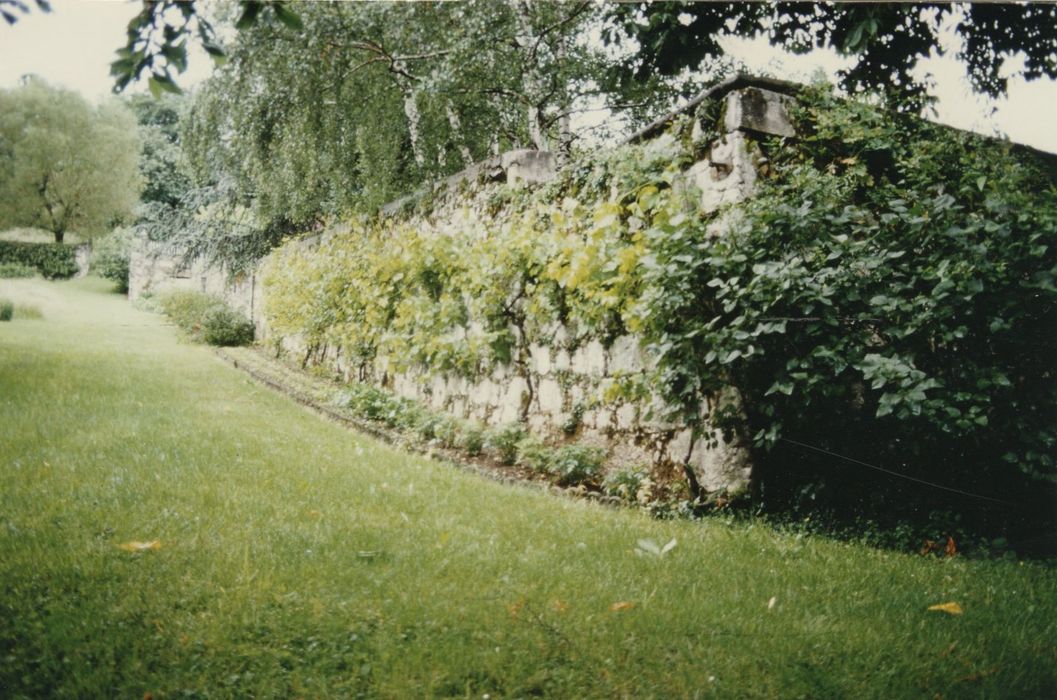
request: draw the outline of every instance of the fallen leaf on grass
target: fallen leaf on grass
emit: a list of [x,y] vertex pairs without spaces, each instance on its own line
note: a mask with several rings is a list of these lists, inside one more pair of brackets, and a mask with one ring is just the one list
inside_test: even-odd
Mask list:
[[769,600],[767,606],[768,610],[772,610],[775,607],[777,599],[776,596],[772,596]]
[[609,608],[610,612],[617,612],[626,610],[634,608],[636,604],[630,601],[619,601],[612,604]]
[[927,607],[929,611],[938,611],[947,613],[953,615],[961,615],[964,611],[958,602],[948,602]]
[[162,545],[160,540],[154,540],[147,542],[132,541],[116,545],[122,550],[135,553],[149,551],[155,551],[161,549]]
[[666,544],[662,546],[652,539],[641,539],[637,541],[637,546],[634,552],[640,556],[649,555],[657,557],[662,557],[669,553],[677,544],[677,540],[673,538]]

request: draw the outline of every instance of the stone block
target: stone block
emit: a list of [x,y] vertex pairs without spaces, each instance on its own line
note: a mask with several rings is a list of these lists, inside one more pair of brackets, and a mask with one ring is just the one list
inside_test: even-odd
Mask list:
[[743,491],[748,487],[751,474],[751,466],[748,450],[742,446],[726,443],[720,435],[716,444],[710,444],[704,437],[695,442],[689,463],[693,470],[703,491],[710,493]]
[[583,412],[581,419],[581,426],[586,430],[596,430],[598,427],[598,423],[600,416],[599,410],[589,409]]
[[682,464],[691,446],[692,432],[689,428],[678,432],[669,442],[667,446],[667,456],[673,463]]
[[624,431],[630,430],[635,427],[637,420],[637,412],[636,407],[632,404],[624,404],[615,410],[615,424],[618,429]]
[[501,157],[501,166],[505,172],[507,183],[513,185],[543,183],[553,180],[557,171],[556,160],[553,154],[547,151],[540,151],[529,149],[520,149],[504,153]]
[[615,338],[609,350],[609,361],[607,366],[609,373],[624,372],[631,373],[641,371],[643,367],[642,355],[638,340],[632,336],[625,335]]
[[701,192],[701,209],[706,212],[713,212],[724,206],[742,201],[752,194],[757,178],[757,174],[754,162],[756,154],[754,148],[750,146],[745,135],[740,132],[734,132],[713,143],[708,158],[695,164],[686,172]]
[[507,423],[516,421],[520,418],[522,406],[528,390],[528,386],[526,380],[521,377],[515,377],[510,381],[502,395],[501,401],[498,407],[499,419],[500,423]]
[[572,371],[582,374],[604,375],[606,370],[606,354],[604,346],[598,340],[593,340],[575,351],[571,359]]
[[532,344],[529,348],[531,362],[531,366],[535,372],[541,375],[545,375],[549,373],[552,367],[550,349],[544,345]]
[[538,408],[541,413],[557,414],[562,411],[563,403],[563,395],[561,387],[558,382],[552,379],[541,379],[538,384],[536,394]]
[[527,418],[527,424],[529,431],[538,435],[544,434],[548,432],[552,426],[552,422],[549,416],[544,414],[530,414]]
[[792,98],[769,90],[751,87],[728,93],[725,108],[724,125],[727,131],[745,130],[774,135],[789,137],[796,137],[796,132],[789,115],[789,107],[796,101]]

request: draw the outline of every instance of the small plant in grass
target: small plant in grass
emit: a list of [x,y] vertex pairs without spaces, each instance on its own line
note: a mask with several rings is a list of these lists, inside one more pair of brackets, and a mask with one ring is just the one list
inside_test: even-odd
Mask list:
[[146,291],[137,296],[132,303],[133,308],[143,311],[154,313],[164,313],[160,303],[160,298],[151,291]]
[[548,447],[535,436],[529,435],[519,441],[516,446],[516,464],[529,468],[538,473],[549,474],[552,449]]
[[357,416],[367,420],[380,422],[391,428],[412,429],[421,424],[423,420],[423,413],[410,402],[371,385],[362,383],[351,385],[338,396],[337,404],[349,409]]
[[601,448],[576,444],[563,445],[559,447],[549,447],[534,436],[527,436],[517,443],[517,464],[527,467],[539,473],[554,477],[558,484],[564,486],[572,486],[594,482],[600,473],[605,454]]
[[0,262],[0,278],[6,278],[10,279],[19,278],[30,278],[36,276],[37,270],[32,266],[17,262]]
[[420,439],[428,441],[437,438],[437,430],[441,420],[438,416],[428,413],[423,412],[415,424],[414,429]]
[[641,466],[633,467],[615,470],[606,475],[602,484],[603,491],[608,495],[616,497],[625,502],[646,505],[654,498],[653,490],[654,484],[647,469]]
[[605,453],[603,449],[587,445],[569,444],[557,448],[551,453],[549,463],[549,470],[558,480],[559,484],[569,486],[591,483],[596,481],[601,471]]
[[513,465],[518,459],[518,444],[525,436],[525,429],[521,424],[515,423],[505,424],[489,431],[485,438],[484,446],[497,457],[502,464]]
[[484,447],[485,437],[485,433],[479,426],[472,424],[466,424],[461,427],[458,437],[457,446],[470,456],[476,456],[480,455]]
[[444,415],[439,417],[435,429],[435,437],[443,447],[450,448],[454,448],[458,446],[458,439],[460,432],[460,421],[452,416]]
[[9,321],[12,319],[14,312],[14,305],[10,300],[4,299],[0,299],[0,321]]

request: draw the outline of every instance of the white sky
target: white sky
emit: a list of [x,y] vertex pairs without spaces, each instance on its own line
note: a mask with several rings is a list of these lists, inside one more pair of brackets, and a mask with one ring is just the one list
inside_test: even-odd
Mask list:
[[[10,27],[0,20],[0,87],[14,87],[25,73],[36,73],[49,82],[75,89],[90,99],[99,99],[110,93],[109,65],[117,48],[124,45],[126,24],[140,10],[139,2],[120,0],[52,0],[54,11],[46,15],[35,8]],[[1006,135],[1012,140],[1057,154],[1057,81],[1043,80],[1026,83],[1021,80],[1011,81],[1008,98],[993,104],[971,93],[963,68],[952,58],[932,58],[922,68],[935,76],[939,99],[937,121],[991,135]],[[805,56],[791,56],[769,47],[765,41],[728,40],[725,47],[754,70],[767,69],[778,77],[806,81],[819,69],[830,75],[841,66],[841,59],[831,52],[817,51]],[[176,77],[181,87],[191,87],[209,75],[213,64],[201,50],[191,51],[189,72]],[[143,85],[129,89],[142,92]]]

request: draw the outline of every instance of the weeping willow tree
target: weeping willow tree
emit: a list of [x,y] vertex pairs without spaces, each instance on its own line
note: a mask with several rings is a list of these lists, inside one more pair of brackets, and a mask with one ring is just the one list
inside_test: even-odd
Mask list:
[[252,215],[252,227],[269,241],[318,226],[328,217],[352,210],[372,210],[379,205],[506,148],[531,147],[569,151],[574,145],[569,120],[579,100],[596,89],[591,77],[601,72],[601,61],[580,37],[583,27],[597,17],[597,9],[588,3],[469,2],[465,3],[324,3],[298,5],[299,28],[265,18],[241,30],[226,52],[226,61],[197,94],[183,128],[183,142],[200,183],[213,188],[213,197]]

